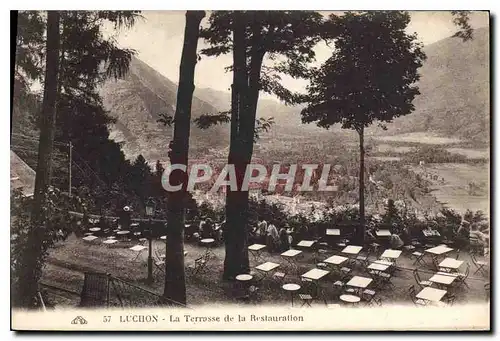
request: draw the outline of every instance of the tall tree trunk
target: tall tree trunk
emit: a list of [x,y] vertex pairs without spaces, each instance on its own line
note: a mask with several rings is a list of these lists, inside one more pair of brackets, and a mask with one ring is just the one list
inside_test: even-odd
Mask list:
[[360,215],[359,226],[357,230],[356,240],[360,243],[364,243],[365,229],[365,190],[364,175],[365,171],[364,158],[365,154],[364,147],[364,127],[362,127],[358,130],[359,138],[359,149],[360,153],[359,164],[359,213]]
[[246,166],[245,165],[243,146],[241,132],[243,118],[246,112],[248,88],[246,64],[246,49],[245,32],[246,24],[245,17],[241,12],[235,11],[233,19],[233,78],[231,112],[231,131],[230,148],[228,158],[228,165],[234,165],[237,179],[238,191],[227,190],[226,195],[226,228],[224,237],[225,243],[225,255],[223,279],[228,280],[232,280],[237,275],[241,273],[247,273],[249,270],[249,265],[247,245],[246,220],[245,216],[248,210],[248,192],[244,192],[240,190]]
[[59,30],[60,15],[58,11],[48,11],[47,18],[46,61],[43,102],[42,107],[37,169],[36,174],[34,196],[31,217],[31,230],[27,239],[27,247],[30,251],[25,254],[25,262],[20,291],[21,304],[24,308],[33,306],[41,273],[42,246],[46,221],[43,212],[46,194],[49,186],[52,168],[53,143],[55,130],[57,94],[58,88],[59,54],[60,35]]
[[[174,135],[171,159],[171,164],[181,164],[187,167],[188,157],[191,114],[191,109],[194,87],[194,74],[197,61],[197,48],[200,22],[205,16],[205,11],[187,11],[184,38],[184,43],[181,60],[178,92],[176,109],[174,119]],[[184,221],[187,181],[187,173],[180,171],[173,171],[170,176],[170,184],[175,185],[182,184],[182,190],[175,192],[170,192],[167,207],[168,224],[166,233],[168,246],[166,250],[166,264],[164,294],[165,298],[186,304],[186,294],[184,260]]]
[[228,191],[226,198],[226,213],[228,229],[226,244],[226,256],[224,266],[224,279],[233,279],[237,274],[249,272],[249,264],[247,244],[248,228],[249,192],[241,190],[244,175],[252,157],[254,141],[256,112],[260,86],[260,75],[264,54],[261,48],[262,43],[259,24],[255,21],[252,22],[252,39],[251,43],[250,68],[248,73],[246,66],[245,18],[236,11],[233,21],[233,64],[236,77],[239,102],[238,131],[238,137],[235,142],[235,148],[230,148],[230,154],[229,163],[234,163],[238,187],[238,191],[234,192]]

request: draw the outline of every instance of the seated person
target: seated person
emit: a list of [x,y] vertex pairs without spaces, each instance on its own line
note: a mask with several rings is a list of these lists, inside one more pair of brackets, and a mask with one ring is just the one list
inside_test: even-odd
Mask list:
[[289,234],[288,236],[287,230],[285,227],[281,227],[279,231],[279,235],[280,245],[279,250],[282,252],[287,251],[290,247]]
[[398,234],[391,234],[390,241],[390,245],[391,249],[400,249],[404,244],[404,243]]
[[209,218],[208,218],[200,224],[200,235],[202,239],[207,238],[213,238],[215,237],[215,233],[214,225],[211,219]]
[[404,243],[404,245],[408,245],[411,244],[411,237],[410,235],[407,227],[404,227],[401,231],[400,237]]
[[275,225],[271,223],[268,226],[266,237],[266,244],[270,253],[276,250],[279,244],[279,234],[277,229]]
[[268,223],[264,220],[263,220],[257,224],[257,230],[255,235],[256,237],[257,243],[265,244],[268,227]]
[[371,244],[376,242],[376,239],[374,230],[367,228],[365,232],[365,243],[367,244]]

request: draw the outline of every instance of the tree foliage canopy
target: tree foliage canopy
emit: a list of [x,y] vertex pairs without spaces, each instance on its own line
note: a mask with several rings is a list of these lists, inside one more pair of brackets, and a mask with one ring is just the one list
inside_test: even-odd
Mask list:
[[341,16],[331,15],[329,25],[336,32],[335,45],[331,57],[320,67],[312,72],[311,83],[308,89],[308,93],[302,100],[308,103],[301,113],[303,123],[317,122],[318,126],[327,128],[339,122],[343,128],[359,130],[375,121],[390,122],[393,118],[408,114],[414,110],[412,101],[419,92],[415,83],[419,78],[418,69],[425,59],[425,55],[415,35],[409,35],[405,31],[411,16],[406,12],[382,11],[357,13],[349,12]]

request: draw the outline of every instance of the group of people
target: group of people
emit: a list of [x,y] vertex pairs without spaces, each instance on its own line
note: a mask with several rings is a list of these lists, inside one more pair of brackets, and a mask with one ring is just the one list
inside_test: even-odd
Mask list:
[[195,222],[190,224],[187,224],[185,228],[185,236],[187,240],[191,240],[198,241],[205,239],[212,238],[218,243],[223,240],[223,233],[224,227],[226,223],[225,221],[220,224],[215,223],[211,218],[207,218],[203,217],[199,222]]
[[290,246],[292,239],[290,235],[291,231],[286,226],[282,226],[278,229],[275,222],[267,222],[266,220],[262,220],[249,231],[249,243],[257,243],[266,245],[269,252],[282,252],[288,250]]

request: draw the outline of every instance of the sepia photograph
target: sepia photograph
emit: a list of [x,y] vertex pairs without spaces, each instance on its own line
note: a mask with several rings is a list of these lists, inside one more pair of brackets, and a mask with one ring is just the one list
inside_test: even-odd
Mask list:
[[490,12],[466,10],[430,11],[377,10],[331,11],[299,10],[11,10],[10,244],[11,330],[351,330],[490,330],[490,115]]

